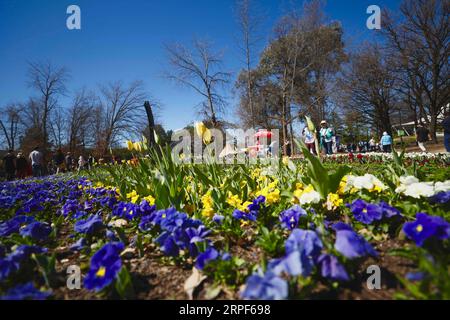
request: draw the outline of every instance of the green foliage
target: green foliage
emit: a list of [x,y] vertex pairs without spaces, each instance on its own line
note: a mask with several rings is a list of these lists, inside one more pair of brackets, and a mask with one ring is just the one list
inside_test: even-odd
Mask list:
[[350,172],[350,168],[346,165],[340,166],[335,170],[330,172],[324,167],[319,158],[313,155],[307,148],[303,142],[296,141],[297,145],[301,149],[304,156],[307,161],[306,169],[307,179],[305,176],[306,183],[311,183],[316,191],[320,194],[323,199],[325,199],[329,193],[334,193],[337,191],[340,182],[344,176]]
[[282,234],[280,229],[275,229],[271,231],[267,228],[263,226],[259,227],[259,235],[256,241],[256,245],[263,249],[268,255],[273,256],[277,256],[282,255],[284,248],[283,249],[284,238]]

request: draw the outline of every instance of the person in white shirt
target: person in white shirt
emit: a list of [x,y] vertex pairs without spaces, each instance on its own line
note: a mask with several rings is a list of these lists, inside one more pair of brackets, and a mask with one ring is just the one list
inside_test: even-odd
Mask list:
[[30,153],[29,157],[31,161],[32,167],[32,172],[34,177],[37,177],[42,176],[43,172],[42,173],[43,165],[43,156],[41,152],[39,151],[39,147],[35,147],[31,153]]
[[310,152],[315,155],[316,155],[315,144],[315,134],[311,132],[307,126],[303,129],[303,135],[305,144]]
[[80,155],[78,162],[78,171],[82,170],[86,168],[87,162],[84,157],[83,155]]

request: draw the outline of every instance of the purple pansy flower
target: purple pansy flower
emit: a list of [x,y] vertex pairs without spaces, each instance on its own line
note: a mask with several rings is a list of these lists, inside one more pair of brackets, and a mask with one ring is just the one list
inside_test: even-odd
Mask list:
[[299,206],[297,205],[296,205],[280,213],[279,219],[281,223],[282,227],[286,228],[290,230],[291,230],[297,227],[301,216],[305,216],[307,215],[306,211]]
[[50,296],[52,292],[46,291],[41,291],[35,288],[32,282],[27,282],[29,283],[23,284],[18,285],[8,291],[5,296],[0,297],[1,300],[23,300],[27,299],[38,300],[43,300]]
[[116,277],[122,266],[122,262],[120,256],[121,251],[124,249],[124,244],[120,242],[113,242],[106,244],[91,257],[90,269],[84,281],[85,287],[89,290],[94,290],[99,291],[110,284]]
[[105,226],[100,215],[94,214],[84,220],[80,220],[76,222],[74,226],[74,230],[77,232],[86,234],[91,235],[98,232],[104,228]]
[[247,278],[246,285],[244,290],[241,295],[242,298],[247,299],[275,300],[279,300],[287,298],[288,294],[288,285],[286,281],[275,274],[271,272],[266,272],[263,276],[260,271],[259,273],[255,273]]
[[381,220],[382,216],[382,209],[378,206],[374,204],[366,203],[364,200],[358,199],[347,205],[351,211],[354,215],[355,219],[365,224],[369,224],[376,220]]
[[355,232],[350,230],[340,230],[336,232],[336,239],[334,247],[340,253],[347,258],[351,259],[361,257],[368,255],[375,256],[375,258],[378,254],[373,248],[363,237],[359,235]]
[[407,237],[411,239],[415,242],[417,246],[422,246],[427,239],[432,238],[436,238],[441,240],[449,238],[450,234],[450,225],[447,221],[440,217],[427,215],[426,213],[417,213],[415,221],[410,222],[406,222],[403,226],[403,230]]
[[343,265],[339,261],[336,256],[329,254],[322,254],[318,259],[318,263],[321,268],[321,273],[322,277],[323,277],[335,280],[348,281],[349,277]]
[[217,259],[219,255],[218,251],[214,248],[213,247],[209,247],[205,252],[201,253],[198,255],[195,263],[195,267],[200,270],[203,270],[206,265],[210,262]]
[[52,228],[48,225],[47,224],[36,221],[29,224],[20,230],[20,234],[24,237],[29,237],[39,241],[47,239],[50,234],[52,230]]

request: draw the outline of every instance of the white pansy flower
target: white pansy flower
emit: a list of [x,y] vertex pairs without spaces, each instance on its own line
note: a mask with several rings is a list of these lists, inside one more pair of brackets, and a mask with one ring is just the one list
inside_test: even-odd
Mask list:
[[359,190],[364,189],[371,190],[375,187],[377,187],[381,189],[382,190],[386,189],[386,186],[377,178],[374,175],[370,174],[366,174],[363,176],[358,176],[348,175],[347,178],[347,182],[345,190],[346,191],[352,188],[353,187]]
[[444,182],[436,182],[435,185],[435,193],[450,191],[450,180],[448,180]]
[[418,183],[420,181],[414,176],[401,176],[400,179],[400,183],[403,185],[409,185],[414,183]]
[[320,195],[318,192],[314,191],[309,191],[311,192],[303,192],[300,197],[299,200],[299,201],[301,205],[313,203],[319,203],[320,201]]
[[410,196],[419,199],[417,198],[424,197],[430,197],[434,195],[435,194],[435,190],[433,184],[429,182],[421,182],[417,183],[413,183],[405,186],[405,190],[403,192],[406,196]]

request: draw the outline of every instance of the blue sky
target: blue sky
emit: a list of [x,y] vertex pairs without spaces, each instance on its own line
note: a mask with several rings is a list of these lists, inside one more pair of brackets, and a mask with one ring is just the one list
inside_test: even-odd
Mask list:
[[[116,0],[112,1],[100,0],[0,0],[0,105],[25,100],[34,93],[26,86],[27,61],[49,60],[56,65],[68,67],[72,75],[68,87],[72,92],[82,87],[93,88],[100,84],[120,80],[126,83],[135,80],[143,80],[146,91],[163,104],[157,119],[168,129],[180,128],[198,118],[193,108],[201,101],[200,97],[187,88],[181,88],[163,77],[163,71],[168,65],[162,44],[176,42],[187,44],[195,37],[212,40],[216,48],[224,50],[224,68],[236,76],[242,66],[240,53],[236,46],[238,31],[233,12],[234,0]],[[327,0],[325,10],[328,19],[342,21],[346,42],[351,49],[363,40],[373,41],[376,32],[366,29],[366,8],[373,4],[393,10],[398,9],[399,1],[375,0]],[[261,31],[264,37],[259,47],[264,46],[270,38],[273,25],[292,4],[292,0],[261,0],[257,3],[266,15]],[[71,3],[81,7],[81,30],[67,30],[66,25],[66,9]],[[230,120],[236,120],[234,113],[236,100],[227,89],[229,105],[226,118]],[[68,104],[68,98],[61,98],[61,104]],[[301,0],[296,6],[301,7]]]

